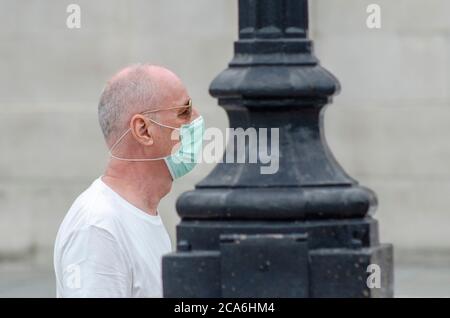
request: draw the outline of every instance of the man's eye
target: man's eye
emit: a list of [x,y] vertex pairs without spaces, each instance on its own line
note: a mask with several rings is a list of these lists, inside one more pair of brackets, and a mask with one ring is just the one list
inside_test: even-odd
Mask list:
[[190,108],[188,108],[184,110],[181,114],[182,116],[186,116],[190,115],[191,111]]

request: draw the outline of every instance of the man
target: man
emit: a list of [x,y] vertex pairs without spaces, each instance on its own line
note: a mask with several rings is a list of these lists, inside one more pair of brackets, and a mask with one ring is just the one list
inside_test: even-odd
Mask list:
[[107,84],[101,96],[98,111],[100,125],[110,152],[111,158],[103,175],[96,180],[75,201],[62,222],[55,241],[54,260],[58,297],[162,297],[161,265],[162,255],[171,251],[171,244],[157,208],[160,201],[170,190],[173,180],[187,174],[194,166],[200,149],[204,131],[203,119],[193,107],[186,89],[178,77],[170,71],[162,67],[150,65],[137,65],[126,68],[115,75]]

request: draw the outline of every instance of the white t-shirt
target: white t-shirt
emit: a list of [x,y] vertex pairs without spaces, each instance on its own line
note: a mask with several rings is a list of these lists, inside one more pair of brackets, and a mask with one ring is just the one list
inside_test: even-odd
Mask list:
[[75,201],[65,217],[59,229],[56,239],[54,251],[54,264],[56,277],[57,297],[162,297],[162,256],[172,251],[170,239],[159,215],[153,216],[137,208],[123,198],[98,178]]

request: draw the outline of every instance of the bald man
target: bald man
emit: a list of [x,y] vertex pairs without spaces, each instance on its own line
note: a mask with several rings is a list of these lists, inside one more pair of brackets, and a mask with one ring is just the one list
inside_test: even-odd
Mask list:
[[57,285],[57,297],[162,297],[161,267],[162,255],[171,251],[170,239],[160,217],[158,206],[161,199],[171,190],[172,182],[192,170],[196,161],[192,159],[198,155],[204,131],[203,119],[194,108],[185,86],[175,74],[162,67],[150,65],[135,65],[120,71],[108,82],[101,96],[98,108],[99,122],[111,156],[103,175],[96,179],[75,201],[62,222],[57,235],[54,252],[54,263]]

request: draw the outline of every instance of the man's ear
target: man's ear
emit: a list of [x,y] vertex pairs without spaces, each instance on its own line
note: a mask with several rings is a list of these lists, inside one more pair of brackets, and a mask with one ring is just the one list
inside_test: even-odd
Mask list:
[[143,145],[148,146],[153,145],[154,140],[152,135],[150,132],[149,121],[145,116],[140,114],[136,114],[131,118],[130,125],[130,129],[131,133],[136,140],[138,142]]

